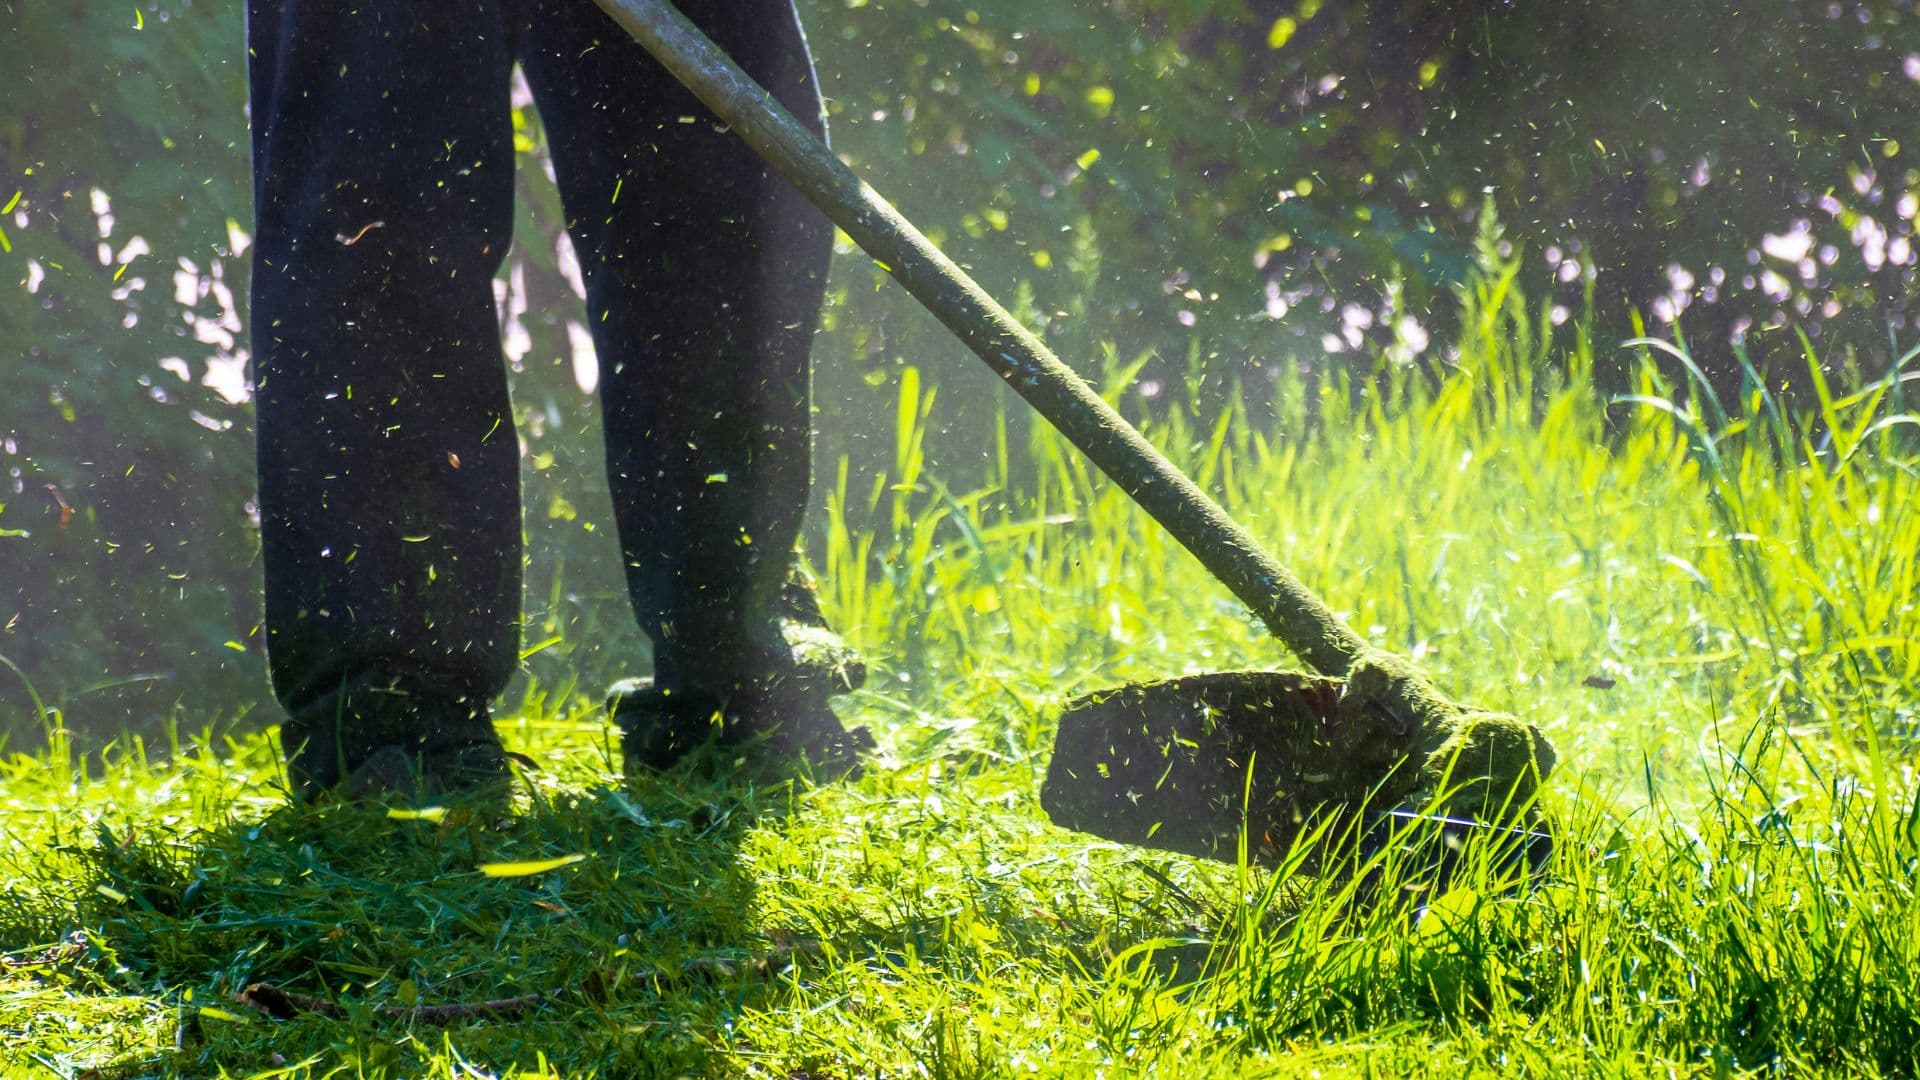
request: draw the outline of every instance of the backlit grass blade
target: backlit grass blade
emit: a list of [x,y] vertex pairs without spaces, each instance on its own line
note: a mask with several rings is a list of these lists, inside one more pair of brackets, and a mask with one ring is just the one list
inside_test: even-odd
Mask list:
[[512,878],[534,876],[584,861],[589,856],[581,853],[574,853],[551,859],[531,861],[491,862],[481,864],[475,868],[484,876],[498,878]]

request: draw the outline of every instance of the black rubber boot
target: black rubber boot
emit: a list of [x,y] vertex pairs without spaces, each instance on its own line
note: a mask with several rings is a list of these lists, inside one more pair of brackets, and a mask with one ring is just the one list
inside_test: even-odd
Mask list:
[[625,679],[610,689],[609,712],[622,733],[626,771],[669,768],[697,749],[708,744],[752,749],[771,759],[805,764],[819,775],[843,776],[857,770],[860,758],[875,742],[866,727],[847,729],[829,705],[830,697],[862,687],[867,674],[864,662],[825,621],[813,591],[804,579],[794,574],[781,590],[781,613],[750,651],[758,670],[719,690],[675,691],[655,685],[651,678]]
[[420,675],[370,675],[344,684],[289,718],[280,731],[293,796],[308,803],[345,799],[432,798],[468,793],[482,798],[489,789],[507,790],[512,780],[508,754],[499,741],[486,706],[444,692]]

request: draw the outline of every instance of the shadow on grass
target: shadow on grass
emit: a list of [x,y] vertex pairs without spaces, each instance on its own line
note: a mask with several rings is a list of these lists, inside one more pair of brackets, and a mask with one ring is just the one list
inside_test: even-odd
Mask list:
[[[163,820],[110,828],[63,843],[66,867],[0,916],[0,946],[22,974],[72,1000],[145,998],[154,1016],[153,1045],[120,1058],[128,1074],[248,1072],[298,1063],[352,1063],[369,1075],[412,1075],[484,1062],[489,1069],[615,1076],[702,1074],[731,1019],[778,993],[780,974],[808,943],[755,922],[753,873],[741,863],[741,847],[755,830],[780,827],[800,792],[792,782],[718,778],[711,767],[576,791],[533,776],[531,804],[503,817],[455,809],[422,815],[373,807],[279,807],[254,820],[221,806],[225,824],[196,830]],[[270,1019],[235,1001],[235,994],[260,981],[317,1003],[289,1019]],[[540,1002],[511,1015],[482,1008],[440,1024],[412,1008],[533,996]]]

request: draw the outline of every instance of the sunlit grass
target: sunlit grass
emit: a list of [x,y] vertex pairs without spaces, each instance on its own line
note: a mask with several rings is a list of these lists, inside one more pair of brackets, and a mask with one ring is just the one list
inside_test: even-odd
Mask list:
[[[1920,1064],[1920,910],[1912,897],[1920,843],[1912,774],[1920,541],[1912,442],[1899,377],[1837,390],[1795,412],[1750,380],[1741,400],[1721,402],[1650,345],[1637,393],[1608,404],[1588,387],[1589,352],[1548,357],[1546,324],[1496,262],[1473,288],[1457,354],[1441,371],[1282,384],[1280,415],[1192,416],[1160,406],[1147,430],[1372,641],[1416,657],[1456,696],[1534,719],[1561,750],[1546,800],[1562,834],[1555,877],[1531,891],[1503,890],[1471,857],[1455,891],[1407,905],[1365,903],[1355,877],[1252,869],[1131,850],[1052,829],[1037,805],[1055,706],[1080,691],[1138,678],[1289,662],[1234,600],[1049,432],[1004,447],[985,487],[949,488],[923,437],[940,404],[929,381],[901,379],[894,466],[876,481],[833,475],[827,540],[810,554],[831,614],[875,661],[875,677],[847,711],[879,731],[882,750],[861,780],[817,789],[688,771],[628,783],[591,699],[538,687],[501,730],[544,764],[514,822],[285,809],[270,743],[189,738],[159,754],[135,745],[82,761],[63,747],[6,762],[0,781],[0,1056],[12,1075],[498,1075],[1294,1075],[1835,1072],[1911,1074]],[[392,1009],[557,993],[530,1015],[427,1027]],[[254,980],[341,1003],[347,1014],[271,1021],[230,1000]]]

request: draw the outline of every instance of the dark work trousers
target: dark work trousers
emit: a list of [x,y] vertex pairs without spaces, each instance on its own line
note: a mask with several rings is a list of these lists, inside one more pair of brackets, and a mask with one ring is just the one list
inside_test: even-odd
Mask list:
[[[420,751],[492,738],[485,702],[503,690],[517,662],[522,542],[517,450],[491,282],[511,241],[514,158],[508,88],[512,65],[520,63],[548,128],[557,179],[585,279],[587,318],[597,348],[612,495],[637,619],[655,644],[655,676],[663,686],[725,689],[748,660],[747,639],[764,628],[801,521],[808,479],[809,352],[832,242],[830,226],[589,0],[250,0],[248,29],[257,230],[252,310],[268,644],[274,692],[289,715],[282,738],[304,783],[327,784],[387,743]],[[822,106],[791,0],[686,0],[680,7],[799,118],[818,128]]]

